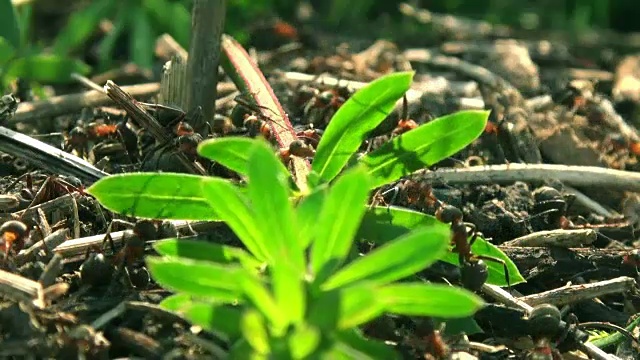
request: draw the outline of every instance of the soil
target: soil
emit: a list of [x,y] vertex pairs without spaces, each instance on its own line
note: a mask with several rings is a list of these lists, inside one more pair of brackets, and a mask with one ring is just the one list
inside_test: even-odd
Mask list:
[[[420,23],[416,16],[406,16],[407,26],[394,29],[395,42],[373,38],[339,36],[325,32],[313,22],[299,27],[297,36],[280,36],[270,24],[253,32],[252,45],[256,48],[261,67],[298,131],[324,129],[340,102],[325,107],[313,93],[329,92],[347,99],[354,91],[353,87],[294,80],[293,72],[315,75],[325,74],[341,81],[367,82],[392,71],[417,70],[412,88],[419,95],[409,101],[408,114],[418,125],[462,109],[492,109],[489,126],[476,142],[454,156],[434,165],[431,169],[517,163],[541,163],[590,166],[633,171],[639,170],[640,58],[637,47],[604,35],[588,43],[568,33],[562,36],[495,27],[462,18],[446,27],[435,18],[431,23]],[[95,237],[97,247],[86,247],[65,258],[57,269],[51,252],[39,251],[2,264],[5,270],[34,281],[53,276],[49,283],[64,290],[46,307],[33,306],[0,287],[0,356],[4,358],[73,358],[112,359],[126,357],[159,358],[216,358],[212,346],[225,347],[224,341],[155,306],[170,293],[157,287],[140,261],[121,276],[105,276],[113,271],[112,261],[123,246],[119,240],[113,248],[102,241],[113,219],[140,222],[108,212],[81,189],[91,183],[68,176],[48,177],[56,172],[43,168],[22,153],[3,152],[0,158],[0,189],[16,201],[3,209],[2,220],[19,219],[31,228],[24,250],[62,233],[66,241]],[[539,181],[473,185],[429,184],[436,199],[461,209],[465,218],[497,246],[539,231],[593,229],[597,238],[589,245],[568,247],[561,243],[544,247],[502,246],[503,250],[515,263],[527,282],[513,287],[514,294],[531,295],[573,284],[586,284],[630,276],[633,287],[568,304],[562,311],[574,314],[580,322],[609,323],[624,327],[633,320],[640,302],[633,252],[637,247],[636,195],[613,188],[576,188],[542,175]],[[136,171],[184,171],[172,151],[158,152],[147,134],[132,131],[130,137],[117,135],[116,126],[128,120],[126,112],[113,105],[100,105],[62,114],[9,123],[5,126],[86,159],[109,174]],[[449,323],[444,339],[454,351],[466,351],[482,359],[519,359],[536,352],[521,310],[496,303],[492,303],[474,317],[481,331],[469,335],[468,339],[449,335],[457,325]],[[408,359],[438,356],[423,319],[383,318],[366,328],[370,335],[395,342]],[[261,132],[238,119],[231,81],[224,75],[219,84],[215,136],[242,135],[259,137]],[[107,78],[122,86],[160,80],[159,73],[152,74],[124,64],[107,74],[94,74],[91,79],[101,86]],[[391,196],[397,183],[379,189],[384,203],[434,214],[438,207],[428,201],[414,201],[408,196]],[[391,138],[400,116],[394,112],[362,147],[362,152],[373,149]],[[197,233],[208,241],[237,241],[225,226],[200,224]],[[438,263],[423,274],[426,279],[460,281],[454,267]],[[638,342],[631,346],[605,349],[623,359],[639,358]],[[81,84],[48,88],[57,95],[87,91]],[[23,83],[15,94],[21,103],[38,101]],[[208,174],[228,177],[235,176],[227,170],[203,161]],[[575,195],[577,190],[601,206],[597,209]],[[100,35],[83,50],[89,60]],[[491,346],[483,351],[468,345],[470,341]],[[54,204],[36,211],[27,210],[48,201]],[[169,57],[165,54],[156,60],[159,69]],[[192,236],[193,229],[168,229]],[[565,348],[565,358],[581,358],[568,352],[575,349]],[[149,96],[137,99],[153,103],[156,99]],[[39,14],[57,19],[58,14]],[[124,230],[115,224],[110,231]],[[75,204],[67,199],[72,192]]]

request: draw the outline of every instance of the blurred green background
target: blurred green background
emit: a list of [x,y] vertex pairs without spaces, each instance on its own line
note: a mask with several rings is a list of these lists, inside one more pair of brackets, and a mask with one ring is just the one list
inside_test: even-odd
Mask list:
[[[113,69],[124,62],[132,62],[147,70],[159,66],[154,54],[155,42],[159,35],[168,33],[187,50],[191,27],[190,11],[194,0],[132,0],[124,1],[102,0],[0,0],[1,4],[9,9],[12,3],[16,8],[15,17],[10,10],[0,12],[0,40],[8,41],[12,47],[0,46],[0,89],[16,78],[47,82],[53,80],[68,81],[70,69],[81,72],[88,63],[92,73]],[[245,45],[270,48],[274,47],[263,39],[272,37],[275,22],[278,18],[292,24],[300,33],[338,35],[370,41],[381,38],[412,46],[433,46],[424,38],[429,30],[414,19],[402,15],[399,10],[400,0],[227,0],[225,31]],[[577,34],[585,31],[612,30],[620,32],[640,32],[640,7],[635,0],[520,0],[408,0],[413,6],[444,14],[451,14],[527,30],[534,38],[539,31],[541,39],[548,30]],[[301,22],[300,9],[306,9],[307,18]],[[36,57],[45,53],[50,53],[50,58]]]

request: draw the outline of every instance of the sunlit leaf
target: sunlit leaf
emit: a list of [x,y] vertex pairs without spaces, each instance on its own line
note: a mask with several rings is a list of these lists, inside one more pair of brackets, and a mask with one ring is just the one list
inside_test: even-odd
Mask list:
[[395,181],[422,168],[433,165],[442,160],[457,153],[481,135],[484,130],[490,111],[473,111],[462,111],[436,119],[393,139],[374,151],[361,158],[359,162],[368,167],[373,178],[371,186],[375,188]]
[[181,310],[191,305],[194,301],[192,295],[184,293],[178,293],[169,296],[165,298],[160,302],[159,306],[169,311],[180,313]]
[[366,209],[365,205],[368,197],[368,177],[364,168],[358,167],[346,172],[336,180],[329,190],[323,206],[317,217],[317,223],[313,231],[315,235],[311,253],[311,268],[314,272],[319,283],[327,279],[345,260],[352,246],[355,234]]
[[194,240],[187,238],[182,238],[178,239],[169,239],[161,240],[153,244],[153,248],[161,255],[168,256],[187,258],[194,260],[199,260],[210,261],[223,264],[230,264],[239,263],[248,269],[258,269],[261,265],[259,262],[244,250],[240,248],[218,244],[201,240]]
[[204,177],[194,175],[171,173],[128,173],[109,176],[101,179],[85,191],[97,198],[103,206],[110,210],[124,215],[160,219],[183,220],[219,220],[208,200],[203,195],[201,188],[201,182]]
[[70,82],[72,73],[86,74],[91,70],[88,66],[79,60],[47,54],[39,54],[16,59],[10,63],[6,71],[5,76],[47,83],[63,83]]
[[312,170],[318,173],[324,182],[329,182],[340,172],[365,139],[368,133],[377,127],[387,116],[392,110],[396,103],[409,88],[413,77],[414,72],[402,72],[386,75],[376,80],[359,90],[340,107],[331,120],[324,133],[318,145],[312,166]]
[[305,254],[301,247],[297,237],[295,214],[294,209],[289,199],[288,178],[288,173],[284,171],[278,171],[278,159],[266,142],[262,141],[257,143],[252,147],[249,159],[248,176],[248,195],[255,213],[254,221],[261,230],[261,239],[272,259],[270,271],[272,276],[272,286],[276,300],[282,308],[287,309],[287,313],[292,321],[297,322],[303,320],[305,309],[305,293],[303,282],[305,271]]
[[367,281],[379,284],[385,284],[411,275],[423,269],[443,256],[447,249],[449,241],[450,231],[447,226],[441,224],[415,230],[380,247],[350,263],[340,270],[322,285],[324,291],[361,281]]
[[248,166],[249,152],[251,148],[258,140],[252,138],[231,136],[227,137],[206,140],[199,144],[198,149],[198,153],[202,156],[212,160],[243,176],[247,176]]
[[300,201],[296,207],[296,211],[298,227],[298,236],[302,249],[306,250],[314,236],[313,229],[316,228],[316,223],[326,197],[328,190],[326,185],[314,189],[311,193],[300,199]]
[[246,297],[250,302],[267,320],[273,333],[271,334],[275,337],[284,335],[288,325],[290,324],[289,317],[286,313],[288,309],[280,307],[264,283],[263,283],[254,277],[245,277],[239,285],[241,286]]
[[179,291],[197,296],[209,297],[220,301],[235,302],[241,298],[242,290],[240,285],[249,274],[246,270],[239,266],[229,265],[222,265],[211,262],[191,260],[184,258],[169,258],[147,257],[146,260],[153,278],[162,286],[173,291]]
[[396,314],[411,316],[422,316],[448,318],[458,318],[470,316],[482,307],[484,303],[480,297],[464,289],[447,285],[419,283],[397,283],[381,287],[376,290],[376,295],[381,303],[385,303],[385,311]]
[[376,297],[376,288],[371,284],[363,283],[363,284],[342,288],[324,292],[314,301],[309,310],[308,322],[325,331],[331,331],[335,329],[347,329],[358,326],[379,316],[384,312],[384,306]]
[[288,337],[288,345],[293,359],[304,359],[313,354],[322,340],[322,333],[316,328],[307,324],[300,324],[294,328],[293,332]]
[[204,197],[212,204],[216,204],[216,212],[220,217],[221,220],[225,221],[252,254],[260,261],[264,261],[271,262],[272,256],[268,251],[263,240],[262,230],[256,220],[256,215],[249,205],[249,201],[245,194],[241,193],[238,188],[229,182],[223,179],[211,177],[209,178],[201,177],[201,190]]
[[269,337],[264,319],[259,312],[252,310],[247,310],[242,316],[240,325],[243,336],[246,341],[248,341],[251,346],[257,353],[264,354],[268,354],[270,350]]

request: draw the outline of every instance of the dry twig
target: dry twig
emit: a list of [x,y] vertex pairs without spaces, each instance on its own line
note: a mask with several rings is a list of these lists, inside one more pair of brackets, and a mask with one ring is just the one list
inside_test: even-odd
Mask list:
[[435,171],[420,171],[416,174],[423,180],[434,183],[449,184],[480,184],[509,183],[517,181],[532,182],[545,182],[552,178],[574,186],[590,186],[605,187],[609,189],[623,191],[640,191],[640,174],[635,172],[616,170],[598,167],[557,165],[551,164],[528,164],[512,163],[507,165],[474,166],[466,168],[449,169],[439,169]]
[[627,293],[636,290],[636,281],[629,277],[618,277],[618,278],[587,284],[572,285],[518,298],[519,300],[524,302],[531,306],[548,303],[553,305],[560,306],[574,303],[595,298],[606,295],[618,293]]

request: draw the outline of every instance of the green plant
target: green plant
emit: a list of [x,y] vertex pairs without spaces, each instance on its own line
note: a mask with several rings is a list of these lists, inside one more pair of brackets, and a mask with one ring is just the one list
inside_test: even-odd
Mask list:
[[[382,350],[390,359],[392,354],[378,344],[360,337],[357,327],[386,312],[405,315],[456,318],[472,315],[482,304],[481,299],[465,290],[449,286],[414,282],[396,282],[424,268],[435,261],[447,251],[449,228],[439,223],[418,228],[386,244],[366,255],[347,262],[360,221],[366,210],[369,176],[364,167],[358,166],[346,171],[330,186],[322,186],[313,191],[323,195],[320,199],[295,208],[289,199],[290,191],[286,172],[278,165],[280,161],[265,142],[253,140],[249,152],[246,191],[224,179],[201,178],[203,192],[220,218],[230,226],[242,241],[247,250],[176,239],[160,241],[154,248],[164,257],[148,257],[147,261],[154,278],[163,286],[178,293],[165,301],[165,306],[182,313],[193,322],[209,330],[223,333],[230,339],[232,356],[251,353],[255,356],[283,359],[299,359],[313,357],[334,358],[356,352],[378,359]],[[317,217],[304,216],[313,212]]]
[[67,24],[57,36],[53,46],[56,54],[67,54],[83,44],[91,37],[102,19],[108,18],[113,20],[113,28],[102,40],[99,46],[99,59],[101,67],[107,67],[110,63],[117,40],[124,35],[128,35],[129,53],[132,61],[143,68],[150,68],[153,64],[155,43],[157,36],[165,32],[173,36],[180,45],[188,46],[191,24],[191,17],[189,11],[183,2],[179,2],[167,0],[144,0],[126,1],[92,0],[88,6],[72,15]]
[[85,74],[89,72],[89,67],[81,61],[67,57],[43,53],[43,47],[28,43],[28,35],[30,23],[31,7],[27,5],[21,7],[20,12],[16,11],[10,0],[0,0],[0,91],[4,91],[9,85],[17,79],[21,79],[31,82],[53,83],[70,81],[70,75],[74,72]]
[[[368,190],[393,182],[417,170],[435,163],[459,151],[482,133],[488,117],[487,111],[464,111],[437,119],[399,136],[384,146],[354,161],[354,155],[370,131],[379,125],[410,86],[413,73],[397,73],[382,77],[356,92],[338,111],[332,119],[320,142],[308,177],[310,188],[307,192],[292,191],[292,198],[302,197],[301,203],[314,202],[320,197],[314,190],[327,185],[346,167],[356,164],[364,165],[371,179]],[[103,205],[113,211],[145,217],[194,220],[220,220],[215,206],[207,206],[206,194],[197,187],[198,177],[192,175],[139,173],[113,176],[99,181],[91,188]],[[383,244],[398,236],[398,231],[409,231],[419,226],[438,223],[433,216],[400,209],[389,211],[385,208],[375,207],[367,211],[366,226],[361,232],[366,240]],[[206,141],[199,146],[199,154],[212,159],[244,176],[248,175],[248,157],[246,153],[252,140],[231,137]],[[479,238],[473,246],[474,253],[500,258],[507,264],[512,285],[525,282],[515,265],[504,253],[484,239]],[[506,287],[505,272],[501,265],[490,262],[488,283]],[[439,259],[459,266],[454,253],[446,252]],[[280,164],[275,164],[281,172],[284,167]],[[367,232],[367,228],[374,228],[378,230]]]

